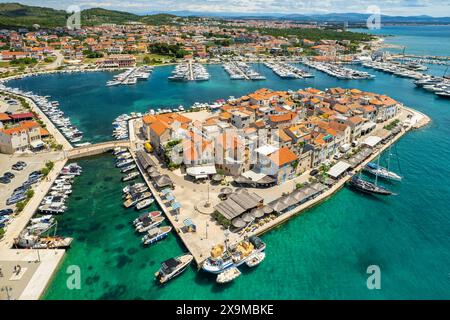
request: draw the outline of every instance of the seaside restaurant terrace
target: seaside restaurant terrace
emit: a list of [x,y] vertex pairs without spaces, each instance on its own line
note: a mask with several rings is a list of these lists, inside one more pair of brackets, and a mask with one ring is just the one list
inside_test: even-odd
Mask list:
[[279,198],[269,203],[268,206],[272,208],[275,213],[282,214],[288,212],[294,209],[300,205],[306,203],[306,202],[315,198],[324,192],[327,188],[324,184],[320,183],[313,183],[302,188],[298,189],[287,195]]
[[265,214],[261,209],[263,208],[263,198],[253,192],[249,192],[244,189],[240,190],[227,196],[227,199],[221,202],[214,207],[215,211],[228,221],[230,221],[232,226],[237,229],[241,229],[255,220],[255,219],[260,218]]

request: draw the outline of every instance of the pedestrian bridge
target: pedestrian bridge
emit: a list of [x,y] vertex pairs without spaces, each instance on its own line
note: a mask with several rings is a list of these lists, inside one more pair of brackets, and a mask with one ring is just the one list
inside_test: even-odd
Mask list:
[[65,151],[65,157],[68,159],[75,159],[92,156],[104,153],[112,150],[117,147],[125,147],[129,148],[131,145],[129,140],[117,140],[113,141],[110,141],[93,144],[75,148]]

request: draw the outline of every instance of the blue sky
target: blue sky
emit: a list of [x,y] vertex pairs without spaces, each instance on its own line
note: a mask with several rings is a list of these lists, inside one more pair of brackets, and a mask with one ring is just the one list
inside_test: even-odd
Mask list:
[[450,0],[332,0],[212,0],[15,0],[0,0],[0,2],[18,2],[29,5],[44,6],[60,9],[65,9],[71,5],[77,5],[82,8],[97,7],[139,13],[158,12],[181,11],[222,12],[257,13],[297,13],[301,14],[314,13],[332,13],[353,12],[366,13],[369,7],[374,5],[379,6],[382,14],[391,15],[429,15],[438,17],[443,16],[450,16]]

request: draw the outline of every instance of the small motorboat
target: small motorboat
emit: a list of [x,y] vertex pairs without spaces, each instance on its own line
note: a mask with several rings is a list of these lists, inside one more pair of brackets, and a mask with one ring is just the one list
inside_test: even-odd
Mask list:
[[193,259],[193,255],[187,254],[174,258],[172,258],[163,262],[159,271],[155,273],[156,279],[162,284],[163,284],[182,273],[189,265]]
[[144,213],[142,214],[132,222],[136,226],[141,223],[146,219],[148,219],[155,218],[161,215],[163,213],[160,211],[151,211],[153,212]]
[[123,182],[128,181],[135,179],[139,176],[139,172],[133,171],[135,172],[132,172],[123,177],[122,176],[122,180]]
[[220,284],[224,284],[232,281],[237,278],[241,275],[241,273],[238,268],[234,267],[232,267],[228,269],[217,275],[216,282]]
[[148,207],[154,202],[154,199],[152,198],[150,199],[145,199],[141,201],[138,203],[137,204],[135,208],[136,210],[140,210]]
[[155,227],[159,226],[165,219],[165,217],[159,216],[158,217],[152,218],[148,218],[143,221],[139,224],[137,224],[135,228],[137,232],[142,233]]

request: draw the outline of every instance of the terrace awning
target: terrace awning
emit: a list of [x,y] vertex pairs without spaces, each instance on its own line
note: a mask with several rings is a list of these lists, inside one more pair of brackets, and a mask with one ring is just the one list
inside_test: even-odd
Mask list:
[[40,148],[44,146],[45,144],[40,140],[34,140],[36,141],[31,141],[30,144],[33,149]]
[[333,178],[335,179],[342,175],[342,174],[350,168],[351,168],[351,165],[344,161],[340,161],[332,167],[328,172],[328,175]]
[[197,178],[197,176],[212,175],[217,173],[214,165],[210,165],[212,166],[198,166],[190,167],[186,169],[186,173],[191,176],[193,176]]
[[374,136],[370,136],[366,138],[363,143],[364,144],[368,146],[373,148],[374,147],[379,143],[380,143],[382,139],[380,137]]

